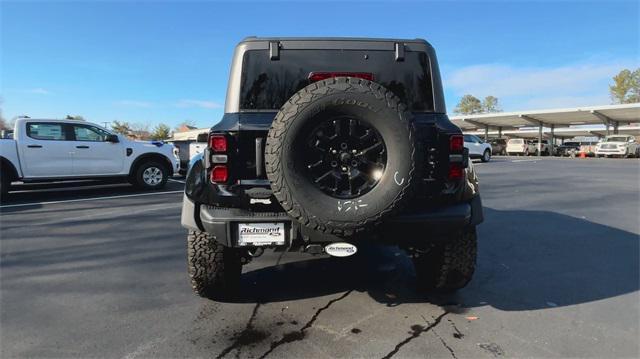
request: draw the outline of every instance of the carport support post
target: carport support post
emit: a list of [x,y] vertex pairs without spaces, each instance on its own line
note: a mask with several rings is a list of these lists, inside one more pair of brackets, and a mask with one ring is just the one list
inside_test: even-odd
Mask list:
[[540,156],[542,155],[541,151],[542,147],[542,141],[543,125],[541,121],[539,125],[538,140],[538,156]]
[[619,122],[617,121],[615,121],[613,126],[613,130],[615,135],[619,134],[618,131],[619,126]]
[[502,126],[498,127],[498,137],[501,138],[502,138]]
[[554,153],[554,147],[555,143],[554,130],[555,125],[551,123],[550,127],[551,133],[550,131],[551,136],[549,146],[550,155],[553,155]]
[[485,125],[485,128],[484,139],[486,143],[488,140],[488,136],[489,126],[487,125]]

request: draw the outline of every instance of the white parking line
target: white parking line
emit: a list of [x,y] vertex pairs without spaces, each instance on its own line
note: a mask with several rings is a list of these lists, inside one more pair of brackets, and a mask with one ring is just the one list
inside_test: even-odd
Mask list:
[[512,160],[511,162],[513,163],[524,162],[536,162],[539,160]]
[[87,198],[66,200],[54,201],[42,202],[28,203],[8,205],[4,205],[0,206],[0,208],[6,208],[21,207],[39,205],[43,205],[63,203],[80,202],[101,200],[110,199],[125,198],[134,197],[147,196],[167,194],[182,193],[184,190],[177,190],[175,191],[169,191],[159,192],[145,193],[125,195],[98,197]]
[[174,179],[168,179],[168,181],[174,182],[178,183],[185,184],[185,181],[178,180]]

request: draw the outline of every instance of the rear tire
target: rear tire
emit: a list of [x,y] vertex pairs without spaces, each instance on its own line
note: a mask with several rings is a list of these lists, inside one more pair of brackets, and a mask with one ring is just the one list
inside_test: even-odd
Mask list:
[[214,237],[205,232],[195,231],[189,231],[187,240],[188,244],[188,271],[191,281],[192,287],[195,293],[202,297],[212,299],[223,298],[227,298],[235,294],[239,286],[242,266],[241,257],[238,250],[223,245],[216,242]]
[[418,290],[449,292],[457,290],[466,286],[472,278],[475,270],[477,251],[477,237],[475,227],[470,227],[454,233],[442,243],[435,243],[430,247],[421,252],[416,252],[413,256],[414,267],[416,275]]
[[0,173],[0,202],[4,202],[7,199],[9,190],[11,185],[11,180],[7,175]]
[[135,172],[134,183],[137,187],[148,190],[153,190],[163,188],[168,180],[168,171],[165,165],[154,161],[148,161],[139,165]]

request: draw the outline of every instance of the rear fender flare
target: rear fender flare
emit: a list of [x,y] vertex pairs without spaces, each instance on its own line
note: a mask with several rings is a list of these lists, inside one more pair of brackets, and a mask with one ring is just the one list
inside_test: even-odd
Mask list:
[[2,170],[4,175],[4,171],[8,171],[6,172],[9,173],[10,177],[12,180],[19,179],[20,177],[18,172],[15,166],[11,161],[4,157],[0,157],[0,167]]

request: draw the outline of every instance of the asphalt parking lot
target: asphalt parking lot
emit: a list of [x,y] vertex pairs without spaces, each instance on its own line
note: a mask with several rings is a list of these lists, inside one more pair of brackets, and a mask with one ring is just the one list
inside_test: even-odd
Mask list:
[[358,255],[344,259],[317,257],[294,253],[267,253],[243,269],[242,294],[235,302],[213,302],[193,296],[187,276],[185,234],[179,223],[182,182],[173,181],[161,192],[143,194],[126,185],[65,187],[45,186],[26,187],[1,208],[0,255],[0,357],[228,357],[289,357],[293,358],[358,357],[386,358],[395,357],[490,358],[501,357],[640,357],[638,340],[640,315],[639,235],[640,167],[639,160],[495,158],[491,163],[477,164],[485,210],[485,223],[479,227],[479,261],[475,278],[468,287],[452,296],[422,296],[413,291],[412,266],[402,252],[394,248],[373,246],[359,249]]

